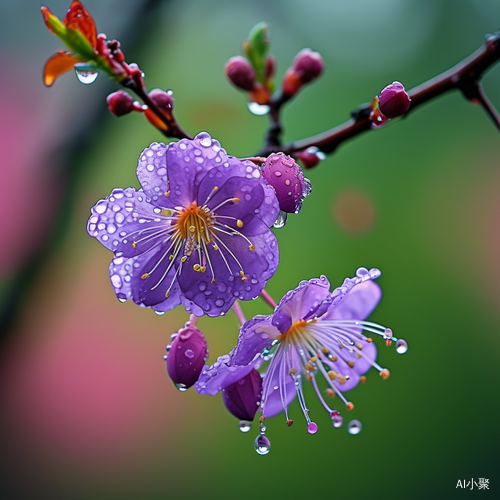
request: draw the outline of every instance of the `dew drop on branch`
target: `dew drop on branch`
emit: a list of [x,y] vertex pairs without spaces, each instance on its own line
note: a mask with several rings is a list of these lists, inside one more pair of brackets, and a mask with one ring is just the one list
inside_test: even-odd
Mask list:
[[97,71],[87,71],[79,70],[75,69],[76,74],[79,81],[84,84],[90,84],[94,82],[97,78],[99,74]]

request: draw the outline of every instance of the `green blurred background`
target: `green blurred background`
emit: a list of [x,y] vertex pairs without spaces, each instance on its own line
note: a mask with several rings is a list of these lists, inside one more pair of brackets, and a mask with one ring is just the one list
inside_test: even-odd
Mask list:
[[[279,417],[268,421],[271,454],[259,457],[252,448],[257,425],[247,434],[239,433],[237,420],[225,411],[221,399],[177,392],[166,375],[163,354],[170,337],[188,317],[180,308],[163,316],[115,299],[107,272],[111,254],[85,233],[90,207],[116,187],[138,186],[134,168],[141,149],[163,137],[138,114],[117,119],[106,113],[105,96],[115,88],[102,75],[90,86],[82,86],[71,73],[60,78],[51,90],[43,88],[40,75],[45,61],[61,44],[43,25],[38,1],[3,0],[0,6],[1,111],[0,290],[4,315],[0,356],[0,422],[2,498],[106,499],[207,498],[365,498],[382,499],[453,498],[476,493],[455,488],[458,480],[490,479],[490,490],[478,494],[500,498],[498,399],[500,339],[500,202],[500,135],[484,112],[453,92],[427,104],[404,120],[354,139],[307,174],[314,188],[299,216],[292,216],[284,229],[276,230],[281,252],[280,265],[267,290],[277,299],[303,279],[325,274],[335,287],[360,266],[381,268],[384,299],[370,319],[388,326],[409,342],[409,352],[402,356],[378,343],[380,364],[392,370],[388,382],[370,372],[366,383],[349,394],[356,407],[348,416],[363,421],[360,435],[350,436],[345,426],[335,430],[311,389],[305,395],[319,432],[308,436],[296,401],[291,408],[292,428]],[[120,39],[128,62],[137,61],[146,74],[147,87],[173,88],[178,121],[192,134],[206,129],[231,155],[248,156],[258,151],[268,120],[249,114],[244,96],[226,82],[222,69],[228,58],[241,53],[241,44],[254,23],[268,21],[280,78],[299,50],[307,46],[322,53],[327,67],[321,80],[303,91],[284,111],[285,140],[301,139],[347,120],[350,109],[373,98],[384,86],[398,79],[409,89],[451,66],[480,46],[485,34],[500,28],[500,3],[496,0],[334,0],[127,2],[88,0],[85,4],[95,18],[98,30]],[[212,362],[235,345],[237,318],[229,316],[198,321],[208,339]],[[500,105],[500,65],[488,72],[483,83],[494,104]],[[247,315],[270,312],[264,301],[242,304]],[[69,1],[52,0],[48,6],[61,18]]]

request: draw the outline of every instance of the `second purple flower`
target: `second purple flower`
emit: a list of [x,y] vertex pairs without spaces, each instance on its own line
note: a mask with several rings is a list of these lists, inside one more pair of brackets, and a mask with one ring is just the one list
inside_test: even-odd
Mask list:
[[236,299],[249,300],[257,297],[276,270],[278,263],[278,246],[275,237],[269,229],[279,215],[279,204],[273,189],[264,180],[259,169],[251,162],[228,156],[218,142],[204,132],[197,135],[194,140],[183,140],[171,144],[154,143],[140,155],[137,172],[142,188],[115,189],[105,200],[100,200],[92,209],[87,228],[90,235],[95,237],[115,255],[110,267],[111,282],[119,300],[132,299],[135,303],[161,311],[167,311],[181,304],[190,312],[196,315],[217,316],[226,313]]

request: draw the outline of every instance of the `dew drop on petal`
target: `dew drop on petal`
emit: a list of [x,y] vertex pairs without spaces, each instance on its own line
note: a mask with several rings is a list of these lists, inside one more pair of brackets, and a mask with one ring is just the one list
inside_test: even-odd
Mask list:
[[215,301],[215,305],[218,307],[222,307],[224,304],[225,303],[223,299],[221,298],[220,298]]
[[275,176],[278,177],[282,176],[282,172],[277,170],[277,171],[274,172]]
[[239,422],[239,430],[244,433],[246,433],[250,431],[251,427],[251,423],[248,421],[243,420]]
[[309,434],[314,434],[317,432],[318,428],[317,424],[314,422],[310,422],[307,426],[307,430]]
[[364,267],[359,267],[356,272],[356,276],[361,278],[362,277],[366,276],[368,273],[368,269],[367,269]]
[[280,229],[281,228],[285,226],[287,221],[287,213],[282,211],[280,211],[280,212],[277,219],[273,225],[273,227]]
[[399,354],[403,354],[407,352],[408,348],[407,342],[403,339],[399,339],[396,343],[396,352]]
[[257,437],[254,442],[254,447],[256,451],[259,455],[265,455],[269,453],[271,445],[269,440],[266,436],[261,434],[262,435],[257,436]]
[[125,295],[123,294],[117,294],[117,298],[120,303],[123,303],[127,301],[127,299]]
[[189,349],[187,349],[184,354],[187,358],[192,359],[194,356],[195,355],[193,350]]
[[340,428],[343,424],[343,417],[339,415],[337,415],[332,418],[334,428]]
[[362,429],[362,425],[360,421],[358,420],[353,420],[349,422],[348,426],[348,430],[349,434],[354,435],[358,434],[360,433]]
[[83,71],[75,69],[76,74],[79,81],[84,84],[90,84],[94,82],[97,78],[99,74],[97,71]]
[[186,385],[181,383],[176,384],[175,382],[174,385],[180,392],[185,392],[187,389]]
[[270,107],[267,105],[261,105],[255,102],[249,102],[248,104],[248,108],[252,114],[260,116],[266,114],[270,111]]
[[169,353],[170,349],[171,351],[172,345],[173,344],[170,344],[166,345],[166,352]]

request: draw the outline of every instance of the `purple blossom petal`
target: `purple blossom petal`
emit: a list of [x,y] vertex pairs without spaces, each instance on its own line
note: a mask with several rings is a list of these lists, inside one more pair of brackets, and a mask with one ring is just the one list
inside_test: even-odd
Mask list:
[[262,361],[261,353],[270,346],[273,340],[279,335],[279,331],[270,323],[270,316],[256,316],[252,320],[248,321],[242,326],[237,346],[227,355],[219,357],[215,363],[210,367],[206,366],[202,372],[198,381],[195,385],[195,389],[201,394],[214,395],[229,385],[236,382],[246,375],[254,368],[259,367]]
[[169,189],[166,161],[166,154],[168,146],[162,143],[152,143],[149,147],[144,150],[139,157],[137,172],[138,179],[146,196],[150,198],[152,204],[161,207],[171,207],[165,194]]
[[324,307],[331,305],[328,301],[330,294],[329,290],[330,284],[325,275],[318,278],[300,282],[297,288],[289,292],[282,298],[273,315],[273,324],[278,327],[283,334],[297,321],[303,319],[308,319],[323,312]]
[[219,142],[211,138],[208,133],[202,132],[196,136],[194,140],[183,139],[175,143],[170,143],[166,154],[167,172],[170,190],[169,200],[170,206],[180,206],[184,207],[188,206],[197,199],[199,185],[202,180],[209,172],[220,164],[227,161],[227,155],[224,149],[222,149]]

